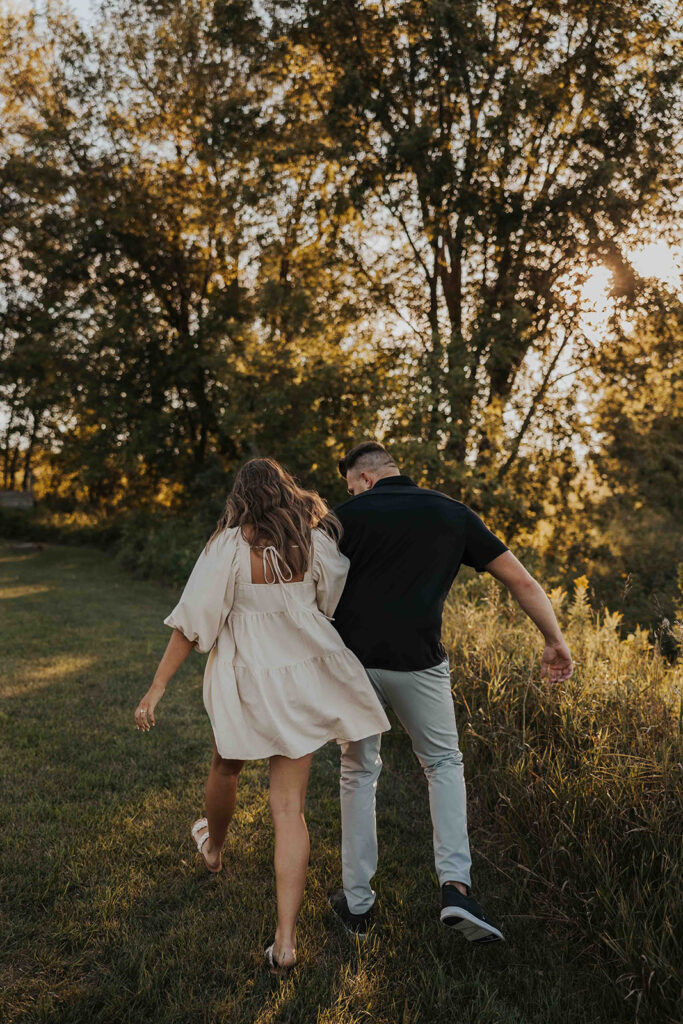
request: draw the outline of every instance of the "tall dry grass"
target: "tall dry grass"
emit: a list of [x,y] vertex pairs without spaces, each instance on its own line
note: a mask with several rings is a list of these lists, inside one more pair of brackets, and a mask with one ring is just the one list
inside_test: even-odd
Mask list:
[[539,680],[540,637],[534,626],[489,577],[460,590],[447,607],[445,623],[469,781],[473,823],[484,835],[486,849],[496,851],[496,867],[517,886],[522,878],[537,912],[594,954],[599,968],[618,980],[635,1013],[659,1011],[669,1020],[680,997],[683,960],[683,860],[682,715],[683,667],[670,665],[649,643],[647,633],[639,629],[622,640],[619,635],[620,614],[594,611],[588,602],[586,578],[577,580],[572,598],[559,588],[550,595],[575,659],[575,672],[568,682],[553,686]]

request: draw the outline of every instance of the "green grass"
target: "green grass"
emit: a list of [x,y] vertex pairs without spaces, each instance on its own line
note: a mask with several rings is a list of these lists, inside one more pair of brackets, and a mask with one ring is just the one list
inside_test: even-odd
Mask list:
[[32,554],[0,545],[0,772],[2,780],[0,1020],[73,1024],[216,1022],[331,1024],[537,1024],[676,1020],[681,925],[680,788],[679,673],[648,652],[643,636],[619,642],[612,621],[597,621],[580,594],[563,614],[580,664],[572,681],[552,692],[538,683],[531,668],[539,644],[520,614],[479,580],[479,599],[455,599],[447,614],[458,721],[465,755],[475,890],[506,933],[507,943],[477,949],[440,925],[425,780],[395,719],[383,745],[384,768],[378,790],[380,866],[375,882],[381,904],[381,931],[359,948],[332,921],[325,894],[339,883],[338,747],[330,743],[314,757],[307,808],[312,847],[308,886],[299,926],[300,967],[281,987],[261,967],[261,949],[274,926],[274,892],[266,762],[250,762],[241,777],[238,809],[225,850],[222,876],[205,871],[188,833],[200,811],[212,742],[200,692],[204,657],[193,653],[170,684],[149,734],[135,731],[134,705],[146,690],[170,634],[162,620],[177,599],[177,591],[130,579],[111,557],[95,549],[53,546]]

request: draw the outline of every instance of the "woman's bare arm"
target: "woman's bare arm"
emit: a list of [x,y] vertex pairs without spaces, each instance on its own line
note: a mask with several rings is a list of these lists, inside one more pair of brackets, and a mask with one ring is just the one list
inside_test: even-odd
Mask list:
[[154,676],[151,686],[140,702],[135,712],[136,729],[147,732],[155,723],[154,713],[156,706],[163,695],[169,681],[194,647],[194,643],[188,640],[179,629],[174,628]]
[[174,628],[170,637],[165,651],[160,661],[154,676],[153,684],[159,684],[164,688],[195,646],[193,642],[189,641],[179,629]]

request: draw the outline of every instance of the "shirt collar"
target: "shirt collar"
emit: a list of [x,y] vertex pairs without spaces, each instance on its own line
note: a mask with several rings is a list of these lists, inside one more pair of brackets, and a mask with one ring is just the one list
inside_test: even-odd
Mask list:
[[385,477],[377,480],[371,489],[373,490],[384,485],[412,486],[416,487],[417,485],[409,476],[401,474],[388,477]]

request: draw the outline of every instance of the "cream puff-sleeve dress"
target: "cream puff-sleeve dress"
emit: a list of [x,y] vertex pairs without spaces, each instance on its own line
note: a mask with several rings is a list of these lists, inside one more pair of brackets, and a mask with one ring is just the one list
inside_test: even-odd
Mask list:
[[265,583],[251,583],[250,547],[239,527],[225,529],[198,557],[179,600],[163,623],[179,630],[203,653],[208,652],[203,681],[203,698],[220,756],[231,759],[257,759],[279,754],[295,759],[315,750],[331,739],[341,743],[388,731],[390,723],[359,659],[342,641],[331,621],[346,580],[350,564],[335,542],[319,528],[311,531],[312,553],[303,581],[286,582],[292,572],[272,545],[263,549]]

